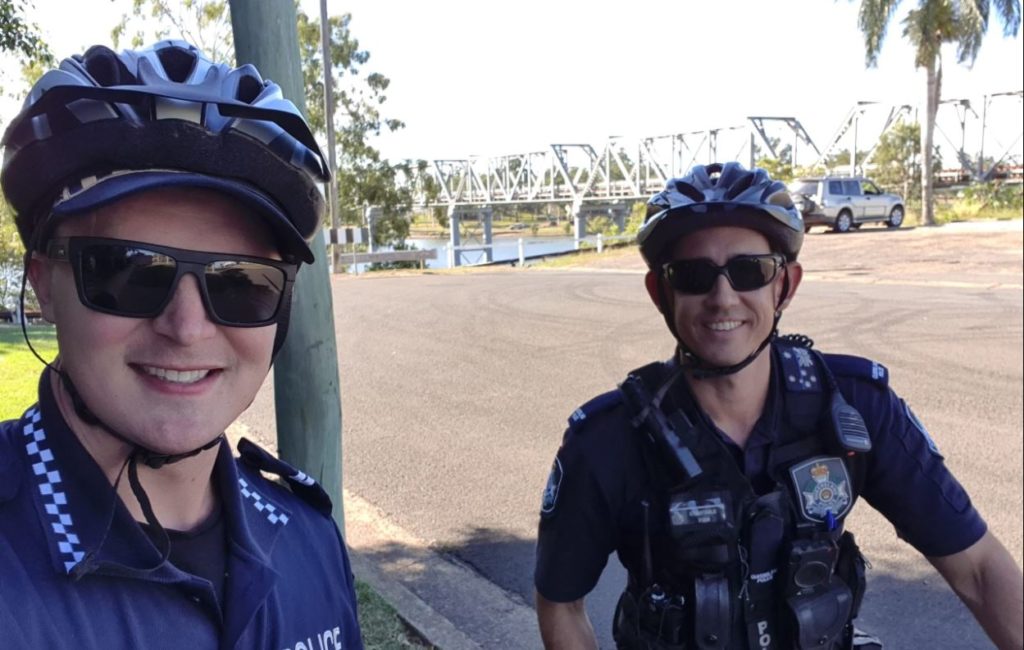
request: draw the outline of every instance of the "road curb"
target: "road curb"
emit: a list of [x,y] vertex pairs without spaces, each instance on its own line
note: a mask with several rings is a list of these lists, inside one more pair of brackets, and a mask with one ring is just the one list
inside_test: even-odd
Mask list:
[[366,582],[394,607],[399,616],[429,643],[444,650],[473,650],[498,647],[510,650],[534,650],[541,647],[534,609],[520,598],[505,591],[479,574],[470,567],[431,548],[430,544],[389,521],[386,516],[370,503],[346,490],[344,494],[346,527],[345,535],[356,577]]
[[398,581],[387,577],[377,568],[371,558],[360,552],[353,550],[350,554],[352,569],[356,578],[370,585],[376,593],[391,605],[402,620],[431,645],[446,650],[478,650],[480,646],[455,627],[452,622],[440,614]]

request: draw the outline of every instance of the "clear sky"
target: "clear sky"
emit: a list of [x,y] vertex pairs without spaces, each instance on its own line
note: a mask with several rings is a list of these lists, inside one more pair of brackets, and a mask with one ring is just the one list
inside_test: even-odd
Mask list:
[[[575,0],[519,0],[510,3],[469,0],[402,1],[374,0],[328,0],[329,13],[352,12],[352,31],[372,57],[363,70],[381,72],[392,80],[383,114],[403,120],[408,126],[396,135],[379,138],[376,145],[390,158],[456,158],[536,151],[551,143],[602,143],[608,135],[651,136],[742,124],[747,115],[793,116],[800,119],[820,148],[827,144],[855,101],[922,104],[925,74],[914,69],[912,48],[902,39],[900,19],[917,2],[905,0],[888,36],[876,69],[865,69],[862,38],[857,27],[857,2],[824,0],[720,0],[713,2],[641,0],[602,2]],[[945,52],[944,99],[970,98],[980,116],[983,94],[1019,90],[1024,84],[1024,56],[1020,39],[1005,39],[995,17],[973,69],[957,64],[952,50]],[[86,44],[109,41],[110,30],[132,0],[36,0],[35,18],[58,57],[81,51]],[[1005,99],[991,103],[986,152],[999,153],[1021,132],[1022,102]],[[939,127],[954,141],[959,141],[959,125],[951,106],[940,111]],[[968,117],[968,150],[979,134],[981,121]],[[862,131],[868,137],[882,110],[867,119]],[[306,12],[319,13],[318,0],[301,0]],[[0,121],[8,121],[10,104],[0,107]]]

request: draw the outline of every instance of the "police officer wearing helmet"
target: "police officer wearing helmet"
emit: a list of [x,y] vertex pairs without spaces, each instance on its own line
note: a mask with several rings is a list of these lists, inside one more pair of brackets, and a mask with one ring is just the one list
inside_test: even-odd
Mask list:
[[865,562],[843,522],[861,496],[893,523],[901,536],[932,562],[1000,648],[1022,647],[1022,573],[1004,547],[993,536],[907,404],[889,387],[886,368],[865,358],[819,353],[806,336],[777,336],[778,321],[800,287],[802,271],[797,258],[803,239],[803,222],[784,187],[760,170],[729,163],[696,167],[649,200],[647,219],[637,237],[647,266],[646,289],[678,344],[675,358],[634,370],[617,390],[597,397],[573,412],[545,490],[540,519],[535,576],[539,625],[547,648],[594,648],[597,643],[583,604],[614,550],[628,572],[628,582],[616,608],[613,633],[620,649],[704,649],[879,648],[881,643],[853,627],[865,588]]
[[0,624],[3,647],[161,648],[361,648],[351,567],[326,494],[311,478],[243,439],[236,459],[222,433],[253,401],[287,332],[292,287],[301,264],[314,262],[307,242],[318,230],[324,206],[317,184],[328,180],[327,165],[299,111],[251,65],[230,69],[181,41],[164,41],[146,49],[117,53],[101,45],[66,60],[39,80],[3,137],[2,186],[26,248],[26,270],[45,318],[55,324],[59,354],[41,373],[37,405],[0,427]]

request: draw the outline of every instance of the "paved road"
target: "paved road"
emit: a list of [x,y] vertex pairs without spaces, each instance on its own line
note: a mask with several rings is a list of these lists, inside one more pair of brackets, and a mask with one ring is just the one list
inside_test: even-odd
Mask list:
[[[620,382],[627,371],[672,351],[662,321],[645,298],[636,260],[609,258],[605,272],[531,270],[336,279],[334,285],[344,413],[345,487],[381,510],[388,520],[435,549],[451,554],[526,602],[531,601],[533,548],[540,494],[567,415],[580,403]],[[809,236],[804,258],[810,275],[783,321],[784,330],[811,334],[820,348],[874,357],[889,365],[894,384],[926,422],[948,461],[1020,564],[1022,551],[1022,293],[1022,247],[1019,222],[1009,233],[963,233],[928,230]],[[965,609],[950,595],[929,565],[895,537],[891,527],[864,504],[854,513],[850,524],[874,566],[861,625],[885,637],[889,648],[988,648]],[[607,645],[611,603],[623,579],[614,560],[592,600],[591,617]],[[243,420],[258,434],[272,431],[272,389],[268,385]],[[441,597],[431,604],[458,624],[459,611]]]

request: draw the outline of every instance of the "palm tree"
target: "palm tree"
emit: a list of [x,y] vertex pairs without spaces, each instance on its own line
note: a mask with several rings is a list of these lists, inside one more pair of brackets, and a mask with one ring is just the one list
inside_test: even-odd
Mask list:
[[[1003,23],[1004,36],[1017,36],[1021,20],[1021,0],[919,0],[917,7],[909,12],[903,23],[903,35],[916,47],[915,68],[925,68],[927,75],[927,94],[924,127],[921,131],[922,203],[923,222],[927,225],[934,225],[933,181],[932,160],[935,119],[941,94],[942,69],[941,60],[941,46],[946,43],[957,43],[957,62],[973,66],[988,26],[990,10],[994,7]],[[865,40],[867,67],[875,67],[889,25],[901,0],[861,0],[858,23]]]

